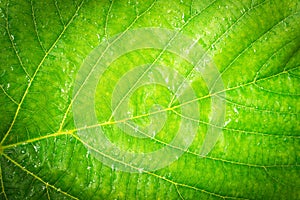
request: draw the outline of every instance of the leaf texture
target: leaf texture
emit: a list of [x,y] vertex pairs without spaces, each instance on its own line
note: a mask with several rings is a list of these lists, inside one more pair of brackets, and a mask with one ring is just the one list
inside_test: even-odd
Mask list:
[[[197,1],[193,0],[171,1],[100,1],[86,0],[62,1],[58,0],[34,1],[2,0],[0,4],[0,48],[1,72],[0,109],[1,199],[300,199],[299,187],[300,125],[299,120],[300,96],[300,25],[300,1],[258,0],[227,1],[213,0]],[[135,30],[165,30],[147,40],[147,35]],[[93,90],[87,89],[93,77],[94,69],[102,71],[95,78]],[[167,149],[164,156],[146,156],[161,149]],[[91,123],[89,108],[93,109],[96,125]],[[105,141],[109,141],[119,148],[110,148]],[[100,140],[97,130],[104,134]],[[132,48],[143,43],[143,48]],[[85,106],[92,101],[92,107]],[[167,163],[156,168],[159,163]],[[140,157],[130,156],[138,153]]]

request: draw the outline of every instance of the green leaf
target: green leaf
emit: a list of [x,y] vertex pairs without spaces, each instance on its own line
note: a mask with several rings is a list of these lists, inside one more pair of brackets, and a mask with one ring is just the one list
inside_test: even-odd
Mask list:
[[300,170],[299,161],[300,152],[300,67],[300,12],[300,1],[259,0],[227,1],[214,0],[196,1],[192,0],[170,1],[101,1],[85,0],[66,1],[2,0],[0,4],[0,58],[2,65],[0,73],[1,88],[0,95],[0,134],[0,173],[1,199],[300,199]]

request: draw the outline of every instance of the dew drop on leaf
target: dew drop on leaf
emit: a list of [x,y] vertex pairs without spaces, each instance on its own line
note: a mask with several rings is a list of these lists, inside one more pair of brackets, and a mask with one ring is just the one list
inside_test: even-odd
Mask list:
[[144,169],[142,168],[140,168],[138,169],[139,173],[143,173]]
[[231,119],[228,119],[226,122],[225,120],[224,127],[228,125],[231,121]]
[[234,108],[234,112],[238,114],[239,113],[237,108],[235,106]]
[[88,158],[90,154],[89,150],[88,152],[87,150],[85,157]]
[[34,145],[33,145],[33,147],[36,153],[37,151],[38,153],[39,147],[40,146]]

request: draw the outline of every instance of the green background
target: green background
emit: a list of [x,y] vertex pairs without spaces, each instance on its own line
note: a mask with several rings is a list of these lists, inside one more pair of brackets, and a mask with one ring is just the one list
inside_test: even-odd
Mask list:
[[[296,0],[246,1],[223,1],[219,0],[193,1],[93,1],[89,0],[77,1],[57,1],[1,0],[0,5],[0,85],[0,109],[1,199],[205,199],[300,199],[299,155],[300,137],[299,109],[300,105],[300,23],[300,2]],[[209,123],[210,103],[211,98],[204,81],[200,78],[191,82],[199,102],[200,112],[198,133],[191,146],[178,160],[167,167],[153,172],[133,173],[123,172],[104,165],[91,154],[85,146],[85,142],[77,136],[72,116],[72,92],[77,72],[85,59],[94,48],[111,37],[124,31],[144,27],[157,27],[179,30],[184,34],[197,40],[214,61],[221,74],[226,94],[226,118],[222,136],[212,151],[207,156],[198,156],[208,127],[215,125]],[[111,114],[110,106],[111,96],[115,84],[121,76],[138,64],[153,62],[160,52],[150,48],[126,54],[113,63],[101,79],[96,94],[96,108],[100,124],[106,122]],[[169,90],[163,87],[150,85],[141,88],[133,94],[129,105],[132,116],[144,115],[135,120],[140,126],[149,124],[149,111],[153,104],[160,104],[163,108],[167,106],[172,96]],[[107,135],[112,141],[126,149],[145,152],[161,148],[161,143],[131,137],[118,129],[117,123],[101,126]],[[183,76],[187,76],[194,67],[178,56],[166,51],[159,59],[158,63],[172,67],[180,72]],[[168,122],[157,137],[158,141],[168,143],[172,138],[178,129],[181,116],[171,111],[167,111]]]

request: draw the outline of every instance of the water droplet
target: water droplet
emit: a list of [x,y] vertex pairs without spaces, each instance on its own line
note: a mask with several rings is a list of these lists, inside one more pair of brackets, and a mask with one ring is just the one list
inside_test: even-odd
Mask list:
[[96,34],[97,37],[100,42],[100,38],[101,39],[99,34]]
[[[196,68],[195,66],[195,71],[200,72],[201,70],[201,66],[197,66]],[[194,80],[189,80],[189,83],[192,83],[193,81]]]
[[92,168],[89,166],[88,165],[87,170],[90,170]]
[[225,120],[224,127],[228,125],[231,121],[231,119],[228,119],[226,122]]
[[190,51],[190,49],[186,49],[185,51],[184,49],[184,53],[187,55],[189,55]]
[[140,168],[138,169],[139,173],[143,173],[144,169],[142,168]]
[[237,108],[236,107],[232,108],[234,109],[234,112],[238,114],[239,113]]
[[36,153],[37,151],[38,153],[39,147],[35,145],[33,145],[33,146],[33,147]]
[[[4,18],[5,16],[3,11],[2,8],[0,8],[1,18]],[[1,1],[0,0],[0,2],[1,2]]]
[[167,84],[169,81],[169,77],[166,77],[165,80]]
[[14,40],[14,35],[11,34],[11,39]]

